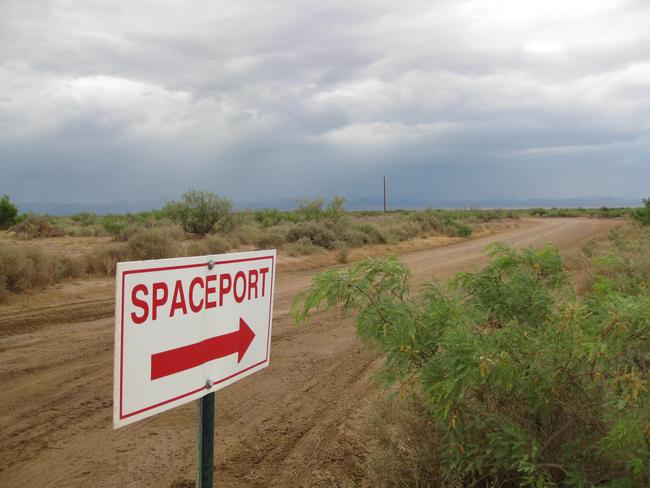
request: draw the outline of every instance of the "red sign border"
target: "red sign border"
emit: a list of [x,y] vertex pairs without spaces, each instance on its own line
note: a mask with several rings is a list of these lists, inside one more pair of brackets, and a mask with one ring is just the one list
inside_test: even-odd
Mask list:
[[[125,414],[123,412],[123,374],[124,366],[123,362],[124,346],[124,333],[125,283],[126,275],[131,274],[165,271],[181,269],[204,267],[208,267],[208,262],[195,264],[153,268],[146,268],[122,271],[122,292],[120,326],[120,403],[119,407],[120,411],[120,421],[144,412],[189,396],[206,389],[204,385],[199,388],[147,407]],[[270,259],[272,263],[271,268],[271,291],[269,305],[269,316],[267,340],[266,356],[264,360],[226,377],[213,382],[213,385],[217,385],[256,367],[268,362],[271,331],[272,316],[271,312],[273,303],[275,263],[275,255],[220,261],[214,261],[215,266],[235,263]]]

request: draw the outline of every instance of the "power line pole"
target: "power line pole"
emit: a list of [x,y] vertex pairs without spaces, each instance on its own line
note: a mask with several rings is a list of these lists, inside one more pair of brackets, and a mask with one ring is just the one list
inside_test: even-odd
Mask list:
[[383,185],[384,189],[383,196],[384,196],[383,203],[383,210],[385,214],[387,210],[387,200],[386,181],[386,177],[384,174],[383,179]]

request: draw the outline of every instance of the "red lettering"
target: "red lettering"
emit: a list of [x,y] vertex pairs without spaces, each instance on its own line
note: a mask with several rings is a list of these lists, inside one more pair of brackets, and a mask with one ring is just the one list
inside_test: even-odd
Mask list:
[[184,315],[188,314],[187,313],[187,308],[181,280],[177,280],[175,284],[170,312],[170,317],[174,316],[177,309],[181,309]]
[[200,286],[203,290],[204,286],[203,278],[199,277],[195,277],[192,281],[189,288],[189,300],[190,308],[194,313],[198,313],[202,308],[204,303],[204,299],[202,297],[198,304],[194,304],[194,290],[195,286]]
[[248,300],[251,300],[252,290],[255,289],[255,297],[253,298],[258,298],[258,278],[259,276],[257,270],[249,270],[248,283]]
[[[246,275],[242,270],[236,273],[234,280],[233,294],[236,302],[240,303],[244,300],[246,293]],[[241,295],[238,294],[238,283],[242,283]]]
[[[226,273],[220,275],[220,282],[219,286],[220,290],[219,295],[219,306],[223,306],[223,299],[224,295],[225,295],[231,291],[232,284],[232,280],[230,274]],[[224,282],[228,282],[227,286],[224,286]]]
[[215,286],[211,287],[209,283],[217,280],[217,275],[210,275],[206,277],[205,298],[205,309],[215,308],[217,305],[216,299],[215,301],[210,301],[209,296],[217,291]]
[[[152,295],[152,320],[157,320],[157,309],[166,303],[168,296],[168,288],[166,283],[162,282],[158,282],[153,284]],[[158,292],[160,289],[162,292],[162,296],[159,296]]]
[[149,307],[147,302],[138,298],[137,295],[141,291],[145,297],[148,295],[148,291],[146,285],[142,284],[137,284],[132,290],[131,300],[134,306],[141,308],[143,312],[141,316],[139,316],[134,312],[131,313],[131,317],[132,321],[136,324],[141,324],[147,320],[149,313]]
[[262,297],[266,296],[265,295],[265,286],[266,274],[269,270],[269,268],[262,268],[260,269],[260,273],[262,276]]

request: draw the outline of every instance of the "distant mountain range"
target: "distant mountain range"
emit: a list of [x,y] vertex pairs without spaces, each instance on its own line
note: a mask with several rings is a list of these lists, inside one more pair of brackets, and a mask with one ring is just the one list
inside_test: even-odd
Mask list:
[[[594,197],[563,199],[531,199],[527,200],[509,199],[465,200],[434,200],[399,198],[388,200],[388,209],[419,209],[430,208],[458,209],[469,208],[500,209],[565,207],[574,208],[578,207],[591,208],[596,208],[604,206],[613,207],[633,207],[642,205],[641,199],[606,197]],[[46,203],[26,202],[17,204],[21,212],[29,212],[62,216],[85,212],[102,215],[107,214],[120,214],[130,212],[134,213],[163,207],[164,201],[127,202],[123,201],[102,203]],[[253,209],[273,208],[284,210],[295,209],[298,204],[297,200],[287,198],[257,202],[235,202],[236,209]],[[362,197],[348,200],[345,207],[350,210],[382,210],[384,200],[380,197]]]

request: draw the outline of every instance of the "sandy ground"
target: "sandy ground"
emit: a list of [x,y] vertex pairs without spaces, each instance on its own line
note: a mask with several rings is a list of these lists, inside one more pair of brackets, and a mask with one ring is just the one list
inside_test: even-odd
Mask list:
[[[86,280],[70,292],[50,289],[37,299],[0,309],[0,487],[39,486],[185,486],[195,478],[196,406],[189,404],[116,431],[112,430],[113,317],[112,284],[99,280]],[[379,361],[375,353],[362,349],[352,322],[336,313],[318,314],[308,326],[295,327],[288,313],[294,295],[308,285],[313,271],[286,271],[278,272],[270,367],[217,393],[217,423],[215,473],[216,486],[233,487],[256,486],[341,486],[356,484],[354,464],[363,449],[355,432],[354,420],[363,417],[377,388],[372,380]],[[480,250],[489,243],[498,241],[519,247],[553,242],[564,251],[579,248],[586,240],[614,223],[588,219],[552,219],[531,221],[500,234],[401,256],[412,269],[416,285],[433,277],[446,278],[460,270],[468,270],[484,262]]]

